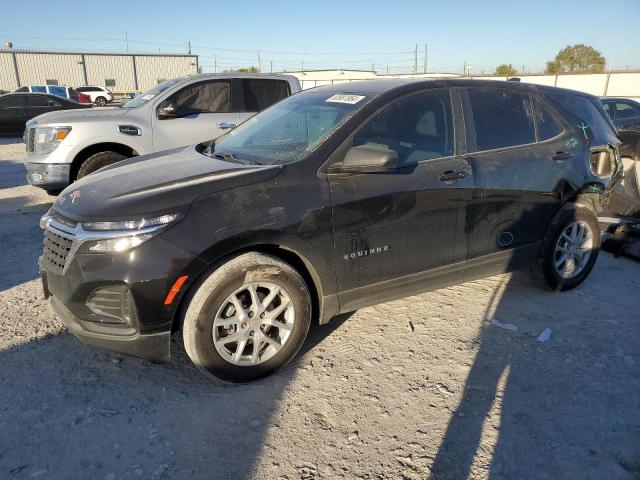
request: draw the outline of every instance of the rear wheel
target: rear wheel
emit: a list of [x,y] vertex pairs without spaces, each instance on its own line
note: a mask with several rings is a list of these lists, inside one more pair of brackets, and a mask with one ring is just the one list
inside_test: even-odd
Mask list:
[[106,98],[100,96],[96,98],[95,102],[94,102],[96,106],[102,107],[106,106],[107,103]]
[[79,179],[99,169],[128,158],[126,156],[116,152],[110,151],[96,153],[88,158],[80,165],[76,179]]
[[536,265],[533,270],[534,277],[544,286],[553,290],[562,291],[574,288],[583,282],[592,270],[598,255],[600,247],[600,229],[596,214],[589,208],[579,204],[569,204],[561,209],[552,223],[545,238],[540,256]]
[[195,365],[204,372],[231,382],[247,382],[263,377],[283,367],[293,358],[303,344],[309,329],[311,317],[311,304],[309,292],[303,279],[296,270],[276,257],[257,253],[247,253],[234,258],[213,271],[197,288],[188,303],[183,324],[183,337],[186,352]]

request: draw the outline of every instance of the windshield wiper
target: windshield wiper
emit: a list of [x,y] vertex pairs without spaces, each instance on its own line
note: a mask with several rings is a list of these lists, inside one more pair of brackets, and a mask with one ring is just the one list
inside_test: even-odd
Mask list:
[[221,152],[213,152],[211,156],[227,161],[237,163],[244,164],[257,165],[257,163],[252,161],[245,158],[241,158],[231,153]]

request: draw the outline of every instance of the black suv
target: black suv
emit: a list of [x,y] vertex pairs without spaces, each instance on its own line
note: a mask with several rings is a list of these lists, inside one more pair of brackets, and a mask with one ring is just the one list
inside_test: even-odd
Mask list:
[[75,335],[89,343],[158,361],[168,359],[171,332],[181,329],[187,354],[200,369],[232,382],[260,378],[288,363],[302,345],[313,319],[323,324],[339,313],[437,288],[516,269],[530,270],[545,286],[558,291],[573,288],[587,278],[601,245],[596,214],[619,170],[618,140],[597,98],[577,92],[516,83],[463,80],[374,80],[316,88],[288,97],[213,142],[133,158],[105,168],[67,187],[41,221],[46,240],[40,263],[44,289],[58,315]]

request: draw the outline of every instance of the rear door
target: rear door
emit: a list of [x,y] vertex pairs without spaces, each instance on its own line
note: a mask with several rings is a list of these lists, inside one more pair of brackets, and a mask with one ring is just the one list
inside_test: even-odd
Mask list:
[[7,95],[0,97],[0,134],[5,135],[23,135],[25,128],[25,124],[27,120],[25,109],[25,95]]
[[[217,79],[197,82],[186,86],[174,93],[155,107],[153,121],[153,142],[155,151],[204,142],[215,138],[226,132],[238,123],[238,108],[232,101],[232,81],[227,79]],[[162,119],[158,118],[158,108],[168,104],[174,104],[175,118]]]
[[240,104],[239,123],[243,122],[257,113],[267,108],[290,95],[290,86],[288,82],[284,80],[274,79],[245,78],[237,80],[241,95]]
[[573,167],[570,161],[576,138],[567,146],[567,129],[559,115],[540,96],[531,96],[525,91],[485,88],[468,88],[463,95],[464,111],[467,130],[468,159],[472,168],[474,180],[472,202],[467,213],[468,253],[467,279],[475,278],[514,269],[531,261],[537,254],[539,245],[551,219],[559,207],[559,190],[562,186],[561,181]]
[[361,145],[379,146],[396,151],[403,167],[391,173],[343,174],[329,175],[333,209],[337,281],[341,296],[341,308],[345,311],[381,301],[461,281],[466,252],[465,213],[473,182],[468,162],[456,152],[455,141],[454,110],[459,104],[455,95],[453,105],[449,90],[444,88],[410,95],[390,103],[355,132],[342,148],[334,161],[339,162],[348,148]]

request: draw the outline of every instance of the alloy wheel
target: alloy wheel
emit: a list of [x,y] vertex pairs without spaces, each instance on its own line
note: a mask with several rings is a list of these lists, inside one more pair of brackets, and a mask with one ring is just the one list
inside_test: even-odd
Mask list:
[[260,364],[270,359],[281,350],[291,335],[295,320],[295,309],[289,293],[283,287],[271,282],[252,282],[244,285],[228,296],[217,311],[213,325],[213,342],[218,353],[229,363],[240,366],[251,366]]
[[554,265],[558,273],[562,278],[567,279],[573,278],[580,274],[586,266],[591,256],[594,242],[592,229],[585,221],[575,221],[566,226],[559,238],[556,244],[554,255]]

